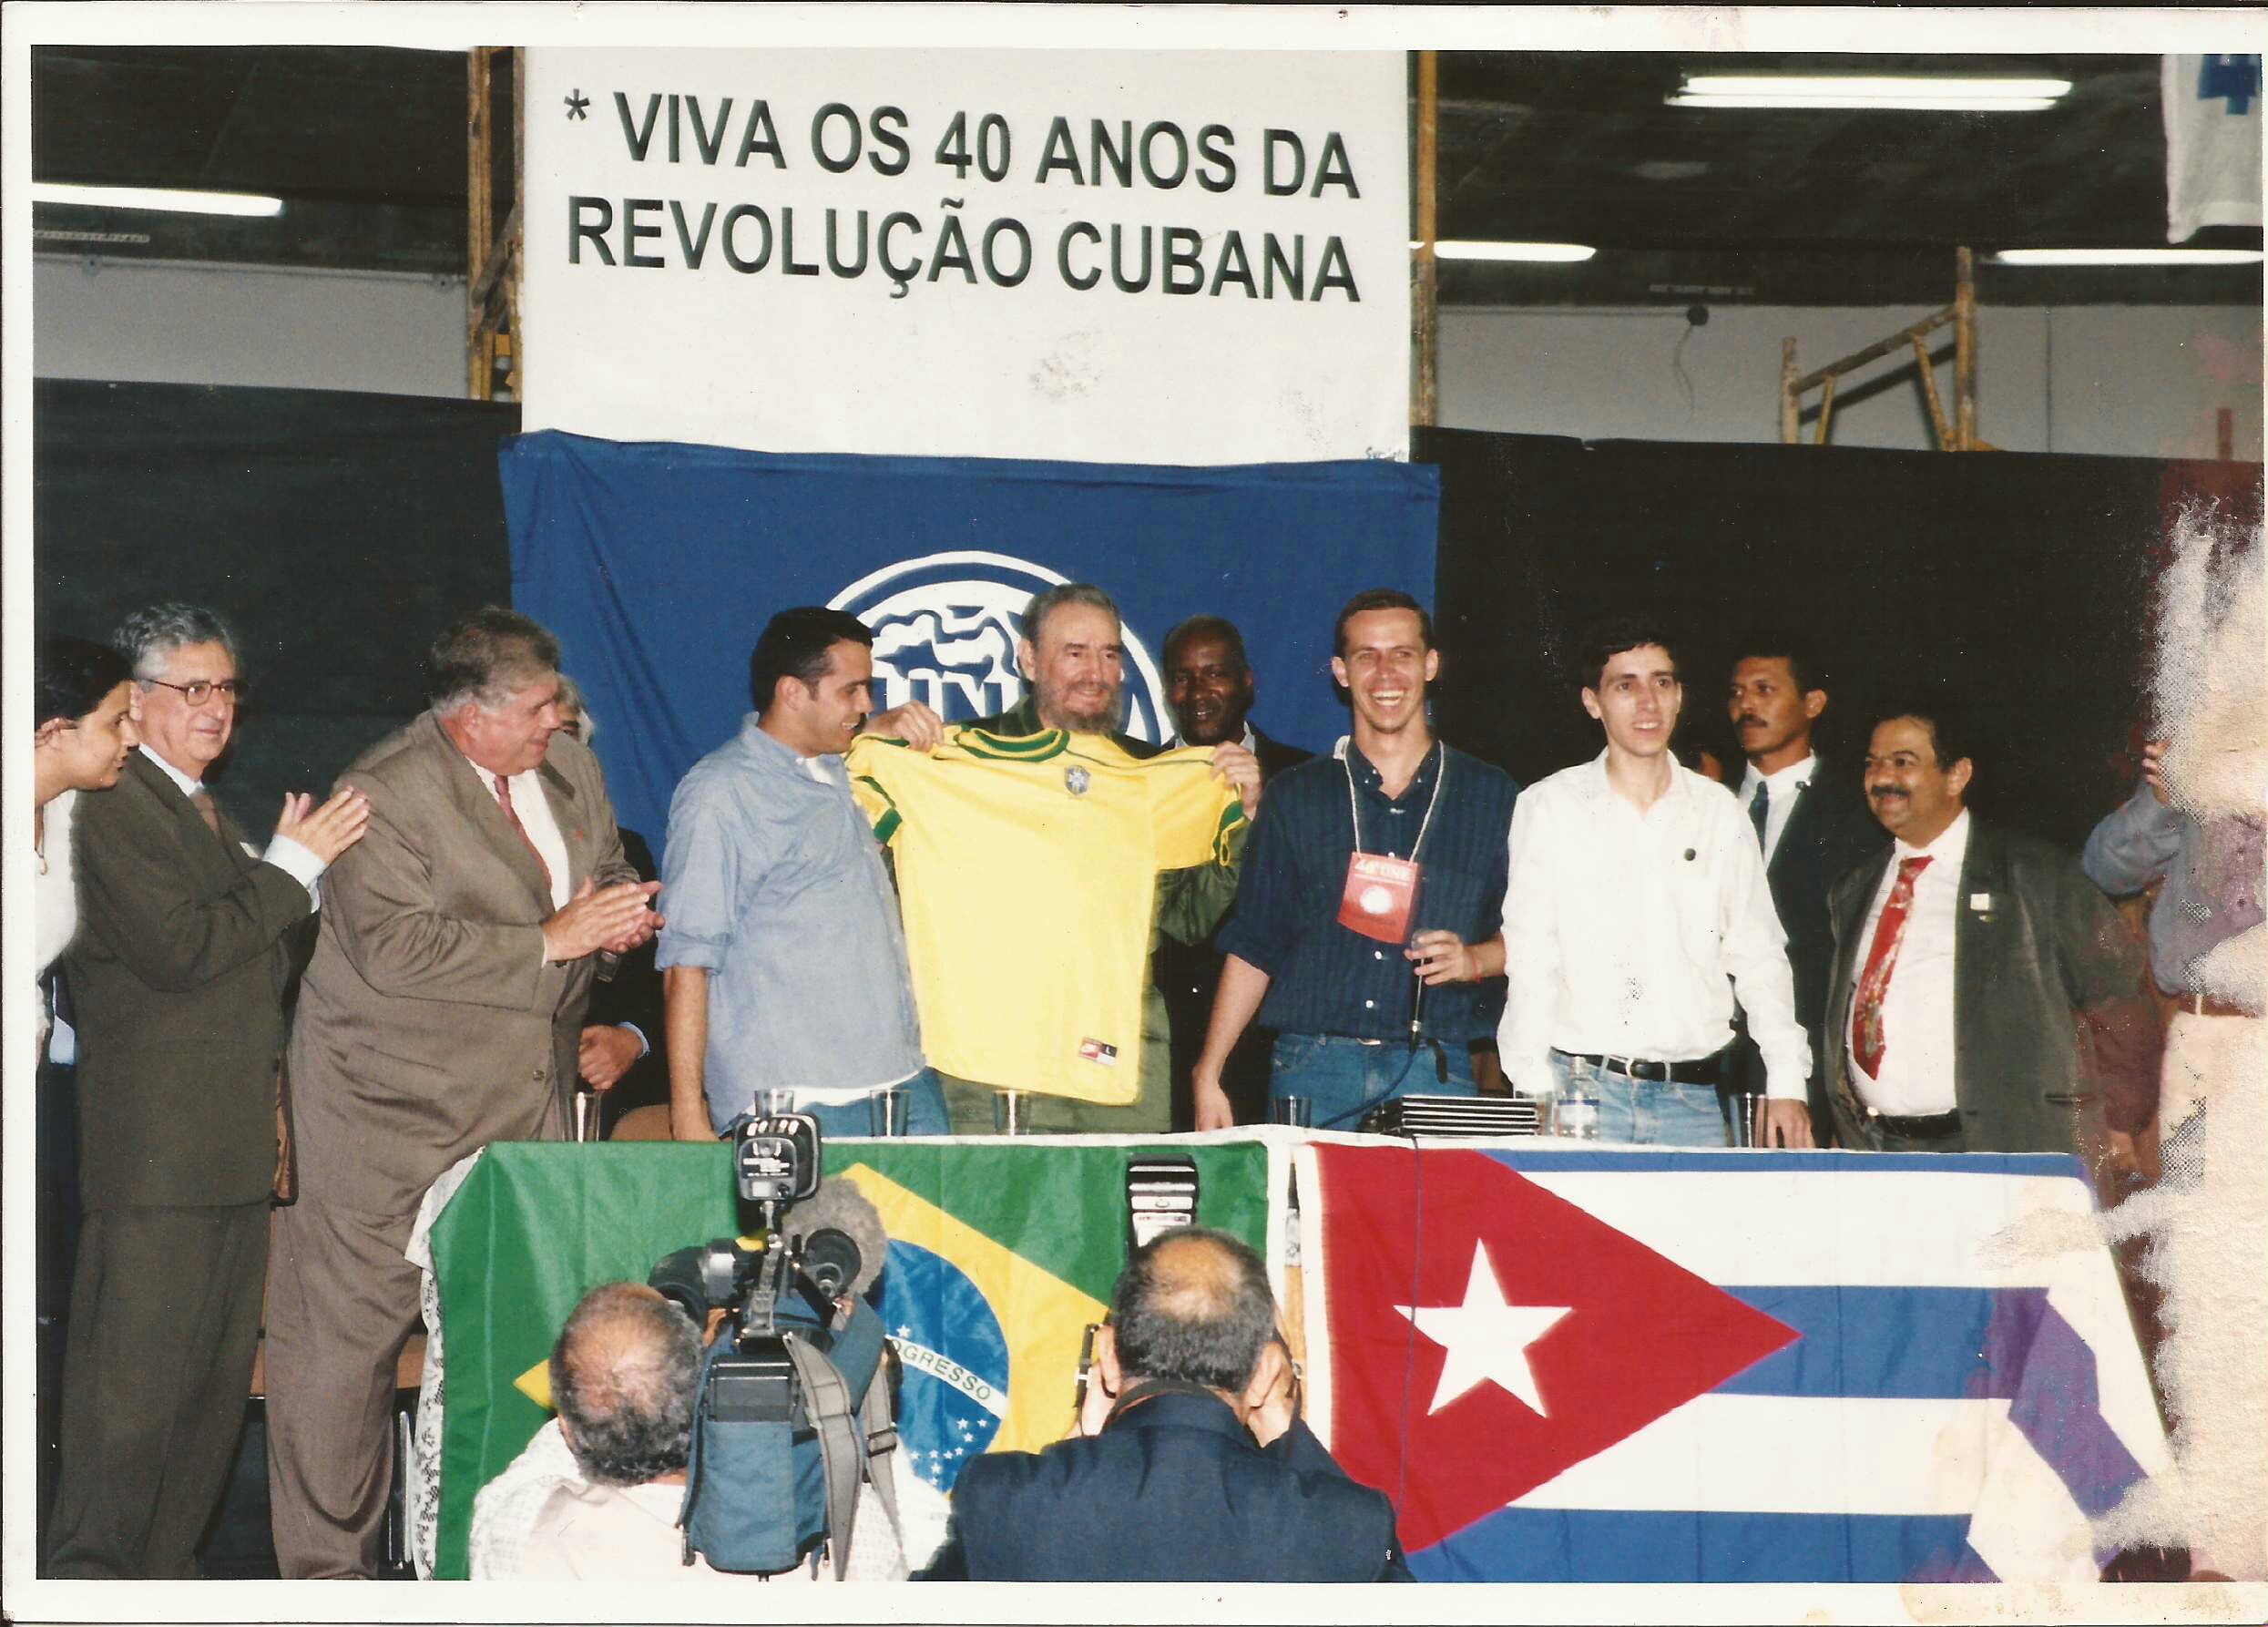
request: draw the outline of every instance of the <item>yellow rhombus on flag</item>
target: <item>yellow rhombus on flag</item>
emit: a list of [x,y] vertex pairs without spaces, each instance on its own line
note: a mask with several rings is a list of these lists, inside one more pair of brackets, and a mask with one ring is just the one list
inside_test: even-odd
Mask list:
[[[1006,1398],[976,1376],[957,1374],[957,1383],[1002,1420],[991,1449],[1033,1450],[1068,1433],[1078,1361],[1086,1325],[1102,1320],[1106,1306],[865,1164],[856,1164],[843,1172],[875,1204],[891,1239],[929,1251],[959,1269],[990,1306],[1006,1336],[1011,1362],[1011,1380]],[[942,1377],[956,1365],[942,1353],[900,1335],[892,1340],[909,1366]],[[547,1361],[533,1365],[515,1380],[515,1387],[545,1410],[553,1409]]]

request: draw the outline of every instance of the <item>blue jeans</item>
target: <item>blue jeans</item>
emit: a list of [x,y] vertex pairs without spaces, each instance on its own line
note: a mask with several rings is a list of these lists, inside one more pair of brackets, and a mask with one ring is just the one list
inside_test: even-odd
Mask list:
[[[935,1073],[925,1067],[901,1086],[907,1093],[906,1134],[917,1136],[931,1135],[942,1136],[950,1133],[944,1092]],[[824,1140],[874,1135],[868,1100],[835,1105],[799,1104],[799,1110],[810,1112],[819,1122]]]
[[1446,1061],[1448,1078],[1445,1083],[1436,1075],[1436,1052],[1431,1043],[1413,1050],[1402,1040],[1372,1043],[1333,1036],[1282,1034],[1273,1042],[1269,1097],[1303,1096],[1312,1101],[1312,1128],[1354,1131],[1373,1104],[1404,1094],[1476,1095],[1469,1052],[1463,1041],[1440,1041],[1439,1057]]
[[1727,1126],[1716,1086],[1634,1080],[1625,1074],[1555,1050],[1550,1057],[1559,1092],[1564,1095],[1574,1082],[1581,1081],[1599,1101],[1599,1141],[1623,1144],[1721,1148],[1730,1144]]

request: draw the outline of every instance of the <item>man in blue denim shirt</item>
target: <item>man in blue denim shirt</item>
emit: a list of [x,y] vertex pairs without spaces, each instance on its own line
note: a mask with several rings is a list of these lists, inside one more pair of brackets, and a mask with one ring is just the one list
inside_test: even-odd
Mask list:
[[674,1138],[710,1141],[766,1090],[789,1090],[830,1136],[873,1133],[868,1098],[888,1086],[908,1090],[907,1133],[945,1134],[945,1107],[936,1078],[925,1067],[897,904],[869,825],[853,803],[840,759],[871,708],[872,632],[849,612],[810,607],[781,611],[765,628],[751,657],[751,712],[736,738],[705,756],[680,783],[672,799],[662,883],[670,910],[656,958],[663,972]]
[[[1440,671],[1428,617],[1413,598],[1391,588],[1359,593],[1337,618],[1333,673],[1350,694],[1354,731],[1334,753],[1294,766],[1275,778],[1252,831],[1233,916],[1218,940],[1225,957],[1211,1020],[1191,1081],[1197,1129],[1224,1128],[1233,1122],[1220,1073],[1238,1038],[1255,1017],[1277,1031],[1269,1094],[1308,1098],[1315,1128],[1354,1129],[1372,1105],[1404,1093],[1475,1093],[1468,1045],[1492,1028],[1504,959],[1497,918],[1506,881],[1507,840],[1517,787],[1505,773],[1435,741],[1426,720],[1425,689]],[[1357,854],[1415,862],[1421,871],[1408,939],[1385,944],[1341,924]]]

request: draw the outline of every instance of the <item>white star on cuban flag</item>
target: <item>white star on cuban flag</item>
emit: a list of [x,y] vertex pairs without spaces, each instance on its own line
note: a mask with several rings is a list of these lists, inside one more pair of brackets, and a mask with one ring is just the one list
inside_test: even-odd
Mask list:
[[1485,1243],[1476,1241],[1464,1301],[1460,1305],[1395,1307],[1427,1338],[1445,1348],[1447,1358],[1427,1409],[1429,1417],[1481,1382],[1493,1382],[1541,1416],[1548,1416],[1526,1350],[1565,1316],[1572,1307],[1508,1305]]

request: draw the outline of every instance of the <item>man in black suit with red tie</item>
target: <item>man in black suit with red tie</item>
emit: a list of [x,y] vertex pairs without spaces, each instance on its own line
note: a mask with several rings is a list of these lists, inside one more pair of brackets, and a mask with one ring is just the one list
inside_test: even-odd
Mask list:
[[[1272,740],[1248,721],[1256,687],[1240,629],[1221,616],[1200,615],[1187,619],[1170,630],[1162,650],[1167,696],[1179,731],[1174,744],[1188,746],[1241,743],[1258,759],[1263,785],[1279,773],[1311,757],[1305,750]],[[1162,936],[1153,957],[1153,979],[1165,998],[1170,1021],[1173,1127],[1183,1131],[1193,1126],[1190,1076],[1202,1048],[1222,962],[1214,934],[1194,946]],[[1223,1070],[1223,1083],[1240,1123],[1257,1120],[1266,1096],[1272,1034],[1248,1028]]]
[[[1735,794],[1749,814],[1765,857],[1768,884],[1783,932],[1793,980],[1796,1017],[1811,1039],[1813,1061],[1808,1086],[1808,1107],[1814,1139],[1828,1146],[1834,1121],[1826,1089],[1828,1047],[1823,1040],[1823,1022],[1835,950],[1827,899],[1834,882],[1885,845],[1885,835],[1868,810],[1858,769],[1819,755],[1813,749],[1813,730],[1830,701],[1819,665],[1804,643],[1791,634],[1760,629],[1739,643],[1728,686],[1727,712],[1748,764]],[[1764,1088],[1762,1060],[1742,1026],[1731,1074],[1741,1090],[1761,1095]]]

